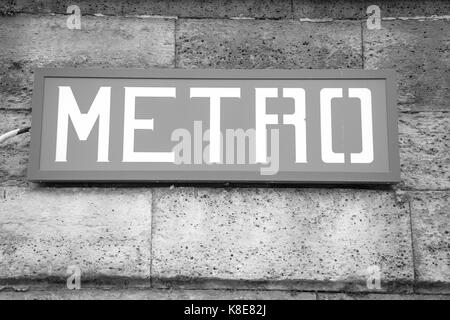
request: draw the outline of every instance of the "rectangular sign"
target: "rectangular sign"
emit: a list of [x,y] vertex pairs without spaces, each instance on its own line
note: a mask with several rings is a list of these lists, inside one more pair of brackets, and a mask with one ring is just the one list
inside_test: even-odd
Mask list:
[[399,165],[395,74],[391,71],[338,70],[117,70],[39,69],[35,71],[35,83],[33,101],[31,154],[28,174],[31,181],[86,181],[255,182],[296,183],[316,182],[329,183],[394,183],[400,180]]

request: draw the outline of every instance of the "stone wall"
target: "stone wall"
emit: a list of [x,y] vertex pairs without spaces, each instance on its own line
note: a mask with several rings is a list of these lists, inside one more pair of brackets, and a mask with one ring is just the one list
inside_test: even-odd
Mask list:
[[[368,267],[377,266],[381,269],[382,292],[450,293],[450,104],[450,1],[344,1],[198,0],[61,1],[1,0],[0,8],[0,132],[30,124],[34,67],[148,68],[182,68],[251,69],[255,68],[372,69],[393,68],[399,73],[399,136],[402,183],[392,187],[354,186],[232,187],[130,185],[43,185],[28,183],[25,176],[30,142],[28,135],[17,136],[0,146],[0,284],[21,283],[65,283],[67,267],[72,264],[81,267],[83,284],[122,283],[154,288],[215,289],[219,288],[335,291],[358,292],[367,290]],[[379,4],[383,18],[380,30],[367,30],[365,9],[372,4]],[[71,4],[80,5],[82,17],[82,30],[68,30],[66,8]]]

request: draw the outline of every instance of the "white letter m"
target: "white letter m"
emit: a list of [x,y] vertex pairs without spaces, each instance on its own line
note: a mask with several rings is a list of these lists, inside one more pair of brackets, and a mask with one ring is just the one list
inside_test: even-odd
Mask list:
[[108,162],[109,138],[110,116],[110,99],[111,87],[100,87],[98,92],[89,110],[85,115],[81,113],[72,91],[70,87],[66,86],[59,86],[58,114],[56,150],[56,162],[67,162],[67,156],[68,124],[70,118],[80,141],[86,141],[98,119],[99,119],[98,148],[97,162]]

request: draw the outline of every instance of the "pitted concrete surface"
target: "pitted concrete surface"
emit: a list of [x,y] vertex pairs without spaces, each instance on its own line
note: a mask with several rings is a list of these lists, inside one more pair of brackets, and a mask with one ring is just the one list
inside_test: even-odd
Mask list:
[[[65,281],[68,264],[77,264],[82,270],[82,283],[114,282],[134,282],[143,287],[157,287],[165,289],[159,293],[124,291],[70,293],[60,292],[13,292],[7,288],[0,292],[0,298],[23,294],[22,298],[92,297],[98,295],[105,297],[255,297],[255,288],[261,289],[262,297],[286,298],[296,289],[294,298],[310,297],[304,290],[320,290],[315,299],[405,298],[400,293],[417,293],[406,298],[448,297],[450,288],[448,228],[450,166],[449,153],[449,49],[450,3],[446,1],[379,1],[383,21],[381,30],[367,30],[365,10],[371,1],[220,1],[216,0],[144,1],[78,1],[82,15],[82,30],[67,30],[65,11],[70,1],[15,1],[0,1],[0,132],[28,125],[31,119],[32,69],[41,66],[105,68],[295,68],[368,69],[391,68],[399,73],[399,137],[402,182],[394,187],[352,186],[297,188],[165,188],[93,185],[85,189],[29,184],[25,178],[30,139],[28,135],[17,136],[0,146],[0,284]],[[371,291],[366,287],[367,269],[369,265],[379,265],[382,273],[382,290],[393,294],[348,295],[357,291]],[[248,289],[234,295],[227,290],[199,291],[168,294],[166,287]]]
[[[216,0],[127,0],[107,0],[99,1],[79,0],[75,3],[80,7],[83,13],[91,15],[101,13],[107,15],[151,15],[174,16],[190,18],[221,18],[244,17],[263,19],[300,19],[304,18],[315,19],[361,19],[367,17],[366,8],[375,3],[370,0],[344,0],[330,1],[296,0],[231,0],[224,1]],[[448,14],[450,10],[450,4],[445,0],[380,0],[376,2],[386,17],[408,17],[442,15]],[[74,4],[69,0],[48,0],[44,1],[26,0],[2,0],[0,4],[0,11],[15,13],[19,12],[32,13],[54,13],[65,14],[68,6]]]
[[62,288],[53,289],[38,290],[20,287],[22,292],[15,291],[13,286],[0,291],[0,300],[99,300],[97,299],[106,300],[317,300],[317,294],[309,292],[282,291],[278,290],[270,291],[242,290],[203,290],[161,289],[123,289],[111,287],[106,289],[90,289],[70,290]]
[[408,20],[404,21],[382,21],[380,30],[370,30],[364,28],[364,50],[365,69],[395,69],[399,75],[398,88],[398,102],[401,110],[444,110],[449,111],[450,87],[450,58],[448,54],[450,47],[450,25],[449,20],[426,21]]
[[[438,284],[445,284],[450,277],[450,192],[440,192],[414,193],[411,203],[413,209],[412,222],[412,228],[414,236],[413,243],[416,254],[415,258],[416,262],[415,264],[417,276],[420,281],[431,285],[423,288],[422,292],[443,292],[450,293],[449,287],[440,289]],[[431,284],[436,283],[435,287]]]
[[0,300],[450,300],[450,295],[424,294],[382,294],[366,293],[352,294],[320,292],[309,292],[282,290],[198,290],[174,289],[129,289],[109,287],[107,288],[82,288],[79,290],[69,290],[62,287],[40,288],[31,288],[30,287],[0,287]]
[[319,301],[320,300],[450,300],[450,295],[436,295],[414,294],[354,294],[347,294],[339,293],[341,294],[329,293],[318,293],[317,297]]
[[[229,0],[225,1],[209,0],[185,0],[181,1],[153,0],[105,0],[97,1],[81,0],[76,3],[85,14],[95,14],[102,13],[106,15],[150,15],[169,16],[190,17],[205,18],[209,17],[220,18],[243,17],[282,19],[291,17],[291,0]],[[74,3],[69,0],[61,0],[57,1],[47,1],[43,2],[29,1],[16,1],[11,10],[18,12],[27,12],[31,13],[40,12],[53,12],[62,14],[66,13],[67,7]]]
[[450,157],[448,156],[450,148],[450,112],[427,112],[425,113],[402,113],[399,117],[399,133],[402,187],[412,190],[416,189],[423,190],[450,190]]
[[298,68],[326,69],[341,68],[360,68],[362,63],[361,56],[361,36],[360,23],[355,21],[335,22],[324,24],[313,24],[305,22],[291,21],[215,20],[203,20],[183,19],[178,22],[177,31],[177,66],[181,68],[233,68],[238,69],[271,68],[287,69]]
[[75,271],[68,272],[68,266],[77,266],[80,270],[84,280],[108,277],[117,277],[126,276],[132,278],[150,279],[151,192],[142,189],[84,188],[0,188],[0,280],[7,283],[9,279],[27,279],[66,278]]
[[0,37],[2,45],[0,49],[0,105],[4,108],[31,108],[31,99],[33,83],[33,70],[38,67],[69,67],[104,68],[137,68],[168,67],[174,64],[174,21],[165,19],[146,19],[115,17],[105,17],[99,18],[90,16],[82,17],[82,30],[69,30],[66,25],[67,17],[63,16],[37,15],[18,15],[10,17],[0,17]]
[[178,188],[156,190],[153,196],[154,223],[152,249],[152,272],[155,278],[218,279],[266,281],[282,280],[330,281],[334,282],[362,284],[364,291],[369,267],[378,266],[382,273],[382,279],[387,285],[393,280],[406,283],[413,281],[408,209],[405,203],[397,202],[394,193],[381,191],[335,190],[306,190],[284,189],[275,190],[257,189],[209,189]]
[[446,0],[397,0],[393,1],[389,0],[380,0],[375,3],[370,0],[363,0],[364,6],[364,10],[371,5],[375,4],[379,6],[383,17],[414,17],[433,16],[437,16],[448,15],[450,11],[450,3]]

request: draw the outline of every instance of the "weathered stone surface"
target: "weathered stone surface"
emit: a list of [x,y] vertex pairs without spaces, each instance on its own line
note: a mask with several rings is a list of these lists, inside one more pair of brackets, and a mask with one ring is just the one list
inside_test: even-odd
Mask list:
[[290,21],[218,20],[180,20],[177,29],[177,66],[184,68],[249,68],[277,68],[281,69],[300,68],[361,68],[361,28],[359,22],[345,21],[347,22],[317,23]]
[[[26,185],[26,174],[30,144],[30,133],[26,133],[12,138],[0,144],[0,185]],[[0,135],[14,129],[30,126],[31,118],[31,114],[28,112],[9,112],[2,110],[0,112]]]
[[365,11],[371,5],[378,5],[380,8],[382,18],[393,17],[405,17],[442,16],[450,14],[450,2],[447,0],[394,0],[396,1],[388,0],[380,0],[376,1],[368,0],[363,0]]
[[404,0],[400,1],[384,0],[378,1],[362,0],[316,1],[310,0],[306,1],[302,0],[293,0],[294,18],[327,19],[365,19],[367,16],[367,8],[372,5],[378,5],[381,11],[381,18],[396,17],[439,16],[450,14],[450,5],[448,1],[444,0]]
[[102,277],[119,277],[145,279],[150,279],[151,198],[151,192],[141,189],[88,188],[88,189],[72,188],[0,188],[0,279],[8,280],[17,278],[36,279],[53,277],[66,279],[68,266],[74,265],[82,269],[81,281],[89,279],[101,280]]
[[[38,289],[21,287],[15,291],[13,287],[0,290],[0,300],[316,300],[316,294],[308,292],[269,290],[271,291],[249,290],[193,290],[171,289],[124,289],[111,287],[106,289],[98,288],[83,288],[80,290],[70,290],[59,288],[52,288]],[[397,294],[337,293],[318,293],[317,298],[321,300],[450,300],[450,295],[422,294]]]
[[382,28],[378,30],[369,30],[364,26],[364,51],[365,69],[395,69],[399,75],[399,103],[402,104],[402,109],[425,110],[449,110],[448,102],[450,98],[450,58],[448,54],[450,50],[450,23],[444,20],[434,21],[382,21]]
[[[11,4],[11,8],[14,13],[22,12],[38,14],[36,13],[49,13],[53,12],[54,5],[56,1],[54,0],[10,0]],[[64,9],[64,14],[66,11]]]
[[305,18],[312,19],[359,19],[365,17],[365,8],[361,0],[346,0],[330,1],[298,0],[293,1],[294,18],[299,19]]
[[348,0],[330,1],[296,0],[292,1],[286,0],[183,0],[108,0],[99,1],[79,0],[75,2],[68,0],[1,0],[0,5],[3,1],[5,6],[12,6],[13,12],[40,13],[56,13],[65,14],[69,5],[75,4],[79,6],[82,14],[127,15],[159,15],[198,18],[214,18],[245,17],[283,19],[289,18],[332,19],[360,19],[366,16],[367,7],[374,4],[379,6],[383,17],[407,17],[440,15],[448,15],[450,11],[450,6],[447,0],[411,0],[395,1],[383,0],[375,2],[368,0]]
[[12,10],[11,5],[12,7],[11,0],[0,0],[0,15],[6,15],[10,13],[11,13]]
[[188,17],[203,17],[216,18],[239,17],[272,18],[291,18],[291,0],[180,0],[130,0],[126,1],[120,0],[110,0],[96,1],[82,0],[74,2],[67,0],[55,0],[51,1],[45,0],[36,1],[26,0],[16,0],[14,7],[15,11],[32,13],[41,12],[45,12],[66,13],[68,6],[74,4],[79,6],[82,14],[126,15],[158,15]]
[[412,227],[415,263],[415,268],[418,285],[418,290],[425,292],[445,292],[450,293],[450,191],[444,191],[442,192],[418,192],[413,194],[411,201]]
[[[413,272],[408,207],[406,203],[396,202],[394,193],[386,191],[291,189],[220,189],[176,188],[172,189],[155,189],[153,199],[152,275],[154,283],[159,279],[181,283],[183,279],[244,280],[265,282],[276,281],[294,282],[297,288],[315,288],[314,283],[319,282],[334,289],[366,290],[367,268],[375,265],[381,268],[383,289],[387,289],[394,280],[399,287],[413,280]],[[187,283],[186,287],[195,284]]]
[[403,0],[399,1],[385,0],[376,1],[368,0],[346,0],[332,1],[294,0],[293,2],[294,18],[327,19],[363,19],[367,17],[367,8],[372,5],[377,5],[381,9],[381,18],[394,17],[399,17],[438,16],[449,15],[450,11],[450,3],[446,0]]
[[437,190],[450,188],[450,114],[447,112],[422,112],[409,114],[404,113],[400,114],[399,123],[400,156],[401,162],[402,181],[404,186],[409,189],[430,189]]
[[316,300],[316,294],[307,292],[301,292],[279,291],[274,290],[268,291],[232,290],[192,290],[152,289],[148,290],[132,289],[118,289],[112,288],[107,290],[97,289],[82,289],[80,290],[66,290],[62,289],[42,290],[32,290],[25,292],[17,292],[10,290],[0,291],[0,300],[99,300]]
[[334,294],[322,293],[318,293],[318,300],[450,300],[450,295],[435,295],[413,294],[406,295],[396,294],[346,294],[342,293]]
[[110,68],[133,67],[137,68],[162,67],[172,66],[174,59],[174,21],[162,19],[144,19],[105,17],[82,17],[81,30],[69,30],[66,25],[67,16],[59,16],[19,15],[12,17],[0,17],[0,90],[0,103],[1,107],[22,108],[30,108],[33,83],[33,69],[37,67],[73,67]]

